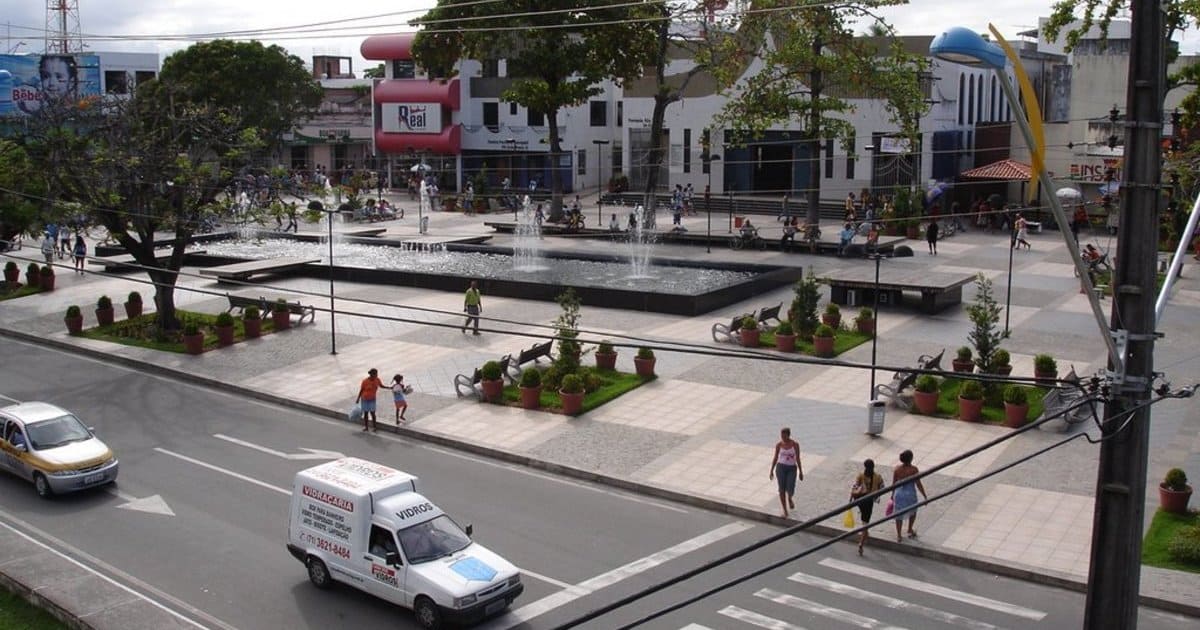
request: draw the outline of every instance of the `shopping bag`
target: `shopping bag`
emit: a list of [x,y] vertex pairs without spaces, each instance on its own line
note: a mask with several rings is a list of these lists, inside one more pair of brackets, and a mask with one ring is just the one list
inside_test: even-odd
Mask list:
[[843,526],[849,529],[853,529],[856,525],[855,520],[852,509],[846,509],[843,519]]
[[889,498],[889,500],[886,505],[885,510],[885,516],[892,516],[894,511],[895,506],[893,498]]
[[363,417],[363,413],[362,408],[360,404],[356,404],[352,406],[348,412],[349,421],[353,423],[357,423],[361,422]]

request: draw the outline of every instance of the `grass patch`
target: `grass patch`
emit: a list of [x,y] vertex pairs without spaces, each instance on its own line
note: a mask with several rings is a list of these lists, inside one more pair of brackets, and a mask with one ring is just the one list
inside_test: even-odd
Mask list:
[[[1094,280],[1093,284],[1102,287],[1103,295],[1107,297],[1112,297],[1112,271],[1097,271],[1094,276]],[[1166,273],[1156,272],[1156,282],[1155,293],[1161,291],[1166,279]]]
[[[937,415],[947,417],[958,417],[958,392],[964,381],[962,378],[946,377],[940,384]],[[985,403],[981,412],[981,421],[996,424],[1003,424],[1005,417],[1005,412],[1003,403],[999,393],[992,395],[989,401],[989,395],[985,392]],[[1043,399],[1049,389],[1039,387],[1027,387],[1029,408],[1027,418],[1031,421],[1040,417],[1044,409]],[[997,392],[1002,392],[1002,388],[997,387]]]
[[[108,326],[98,326],[81,331],[80,336],[93,339],[168,352],[185,353],[185,348],[182,339],[181,331],[165,332],[158,330],[156,323],[156,314],[150,313],[131,319],[119,320]],[[214,330],[216,315],[179,310],[176,310],[180,323],[195,322],[205,335],[204,347],[205,351],[218,347],[218,340]],[[246,340],[243,319],[234,318],[234,344]],[[262,319],[261,334],[265,335],[275,331],[273,319],[267,317]]]
[[1187,515],[1173,514],[1160,509],[1155,512],[1152,522],[1143,542],[1142,553],[1142,564],[1162,568],[1200,573],[1200,565],[1185,563],[1174,558],[1168,550],[1168,545],[1179,530],[1187,527],[1200,526],[1200,513],[1193,512]]
[[[644,379],[633,373],[597,369],[593,372],[600,377],[601,383],[599,389],[586,393],[583,400],[581,413],[585,413],[601,406],[637,388],[654,378]],[[543,410],[561,412],[562,408],[561,398],[557,391],[550,391],[543,387],[539,400]],[[511,406],[520,406],[520,388],[515,385],[506,385],[503,390],[503,402]]]
[[0,630],[64,630],[68,627],[44,610],[33,605],[18,595],[6,589],[0,588]]
[[[0,301],[19,298],[42,292],[39,286],[21,284],[14,290],[8,290],[5,288],[0,288]],[[0,287],[5,286],[0,282]]]
[[[872,336],[854,330],[842,328],[835,333],[834,357],[871,340]],[[796,343],[797,352],[816,356],[811,338],[797,336]],[[774,330],[770,329],[760,333],[760,347],[776,348],[776,343]]]

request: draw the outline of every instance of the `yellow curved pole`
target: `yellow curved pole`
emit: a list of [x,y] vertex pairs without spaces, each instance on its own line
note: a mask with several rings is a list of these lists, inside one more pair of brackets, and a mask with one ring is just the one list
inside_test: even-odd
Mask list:
[[[1014,72],[1023,98],[1028,120],[1035,140],[1035,146],[1030,146],[1031,158],[1031,171],[1029,191],[1029,199],[1030,203],[1037,198],[1038,190],[1038,173],[1044,169],[1044,163],[1045,143],[1043,121],[1036,93],[1015,51],[994,26],[989,23],[989,30],[1014,67]],[[1053,190],[1047,192],[1053,195]]]

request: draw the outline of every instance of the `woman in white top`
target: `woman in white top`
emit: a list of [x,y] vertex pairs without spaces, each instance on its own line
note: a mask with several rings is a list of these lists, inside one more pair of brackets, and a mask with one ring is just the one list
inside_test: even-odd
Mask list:
[[794,493],[797,480],[803,481],[803,474],[798,443],[790,438],[790,428],[785,427],[781,431],[779,442],[777,442],[771,464],[770,478],[777,481],[783,518],[788,518],[789,508],[794,509]]

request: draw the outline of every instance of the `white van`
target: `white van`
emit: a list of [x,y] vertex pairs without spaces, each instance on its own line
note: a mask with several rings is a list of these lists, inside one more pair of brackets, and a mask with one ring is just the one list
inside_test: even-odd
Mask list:
[[328,588],[337,580],[396,604],[413,609],[421,626],[438,629],[444,623],[471,623],[506,609],[524,590],[517,567],[471,539],[471,525],[464,530],[425,497],[416,492],[416,476],[359,458],[343,458],[300,471],[295,478],[290,511],[287,548],[291,554],[306,565],[311,582],[319,588]]

